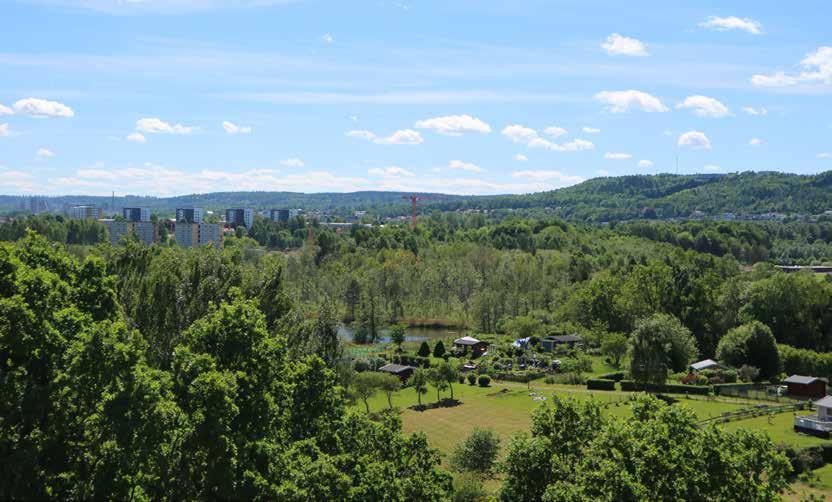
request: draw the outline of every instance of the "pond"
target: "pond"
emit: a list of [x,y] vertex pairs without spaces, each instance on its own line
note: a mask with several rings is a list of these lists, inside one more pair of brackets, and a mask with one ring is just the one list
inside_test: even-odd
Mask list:
[[[452,338],[457,338],[465,335],[465,330],[456,328],[426,327],[408,327],[405,342],[419,342],[427,340],[432,340]],[[344,340],[349,341],[353,341],[353,331],[350,326],[340,325],[338,332],[340,337]],[[383,343],[390,342],[389,331],[387,328],[381,330],[381,336],[378,342]]]

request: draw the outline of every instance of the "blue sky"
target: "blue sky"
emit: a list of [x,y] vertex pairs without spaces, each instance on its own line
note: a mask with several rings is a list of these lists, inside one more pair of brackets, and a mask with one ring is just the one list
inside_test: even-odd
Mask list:
[[350,191],[371,189],[475,194],[532,192],[570,185],[596,176],[667,172],[679,173],[766,170],[811,173],[832,169],[832,6],[826,1],[787,2],[771,1],[624,2],[447,0],[314,1],[236,0],[0,0],[0,194],[134,194],[167,195],[228,190]]

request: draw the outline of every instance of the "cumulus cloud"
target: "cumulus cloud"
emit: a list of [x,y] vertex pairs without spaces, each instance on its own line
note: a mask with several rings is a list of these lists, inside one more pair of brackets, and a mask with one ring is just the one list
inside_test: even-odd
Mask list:
[[698,24],[701,27],[717,31],[721,31],[740,30],[748,33],[757,35],[762,34],[762,26],[759,22],[749,18],[739,18],[735,16],[723,17],[711,16],[706,20]]
[[56,156],[56,154],[52,151],[46,148],[39,148],[36,153],[36,156],[40,158],[51,158]]
[[611,160],[626,160],[632,158],[632,155],[628,153],[612,152],[608,152],[604,154],[604,159]]
[[10,134],[10,129],[8,123],[0,123],[0,137],[8,137]]
[[139,133],[130,133],[126,138],[128,141],[138,143],[146,143],[146,138],[143,134]]
[[749,144],[752,146],[758,146],[762,144],[764,142],[759,138],[754,137],[749,140]]
[[566,134],[569,132],[565,129],[560,127],[555,126],[551,126],[544,129],[544,134],[556,138]]
[[142,118],[137,121],[135,127],[136,131],[149,134],[164,134],[187,135],[192,134],[196,129],[195,127],[185,126],[181,124],[170,124],[161,120],[158,118]]
[[827,46],[823,46],[808,55],[799,63],[803,70],[798,73],[790,74],[781,71],[768,75],[753,75],[751,81],[753,85],[761,87],[781,87],[794,86],[800,84],[821,84],[832,85],[832,47]]
[[12,105],[15,113],[23,115],[29,115],[34,117],[43,118],[51,117],[70,118],[74,116],[74,111],[66,105],[59,102],[46,100],[38,98],[26,98],[17,101]]
[[304,167],[304,163],[301,159],[297,158],[289,158],[279,162],[282,166],[290,168],[299,168]]
[[609,55],[642,56],[649,56],[646,44],[634,38],[623,36],[617,33],[613,33],[607,37],[606,41],[600,45]]
[[459,136],[465,133],[472,132],[487,134],[492,130],[489,124],[475,117],[467,115],[451,115],[449,116],[443,116],[417,121],[413,126],[418,129],[430,129],[447,136]]
[[594,144],[586,140],[578,139],[569,142],[558,144],[542,138],[534,129],[528,128],[518,124],[514,124],[504,128],[501,132],[505,137],[509,138],[512,142],[525,145],[530,148],[542,148],[554,151],[568,152],[594,149]]
[[327,44],[331,44],[335,41],[334,37],[330,34],[326,32],[321,38],[323,42]]
[[717,118],[725,117],[732,114],[726,105],[714,98],[701,95],[688,96],[688,97],[676,106],[677,109],[691,109],[695,115],[702,117]]
[[0,105],[0,116],[5,115],[11,115],[15,112],[12,109],[1,104]]
[[555,181],[567,185],[576,184],[584,181],[584,177],[573,175],[569,175],[556,170],[521,170],[512,172],[512,176],[516,178],[523,178],[538,181],[543,181],[550,182]]
[[624,113],[632,111],[655,112],[666,112],[670,110],[657,98],[647,93],[637,90],[626,90],[622,91],[603,91],[598,93],[593,97],[598,101],[606,105],[607,112],[615,113]]
[[252,132],[252,128],[249,126],[240,126],[229,121],[223,121],[222,126],[225,131],[230,135],[243,134],[249,134]]
[[654,164],[651,160],[643,159],[638,162],[638,167],[643,168],[649,168],[653,166]]
[[484,172],[484,170],[478,166],[472,163],[465,162],[458,160],[453,160],[449,162],[448,167],[449,169],[458,170],[462,170],[471,172],[478,173]]
[[368,170],[368,174],[376,176],[394,177],[399,176],[405,176],[409,177],[414,176],[414,173],[403,168],[396,166],[391,166],[384,168],[373,168]]
[[748,115],[753,116],[764,116],[768,114],[768,110],[763,107],[756,108],[754,107],[747,106],[742,108],[742,111]]
[[589,134],[597,134],[601,132],[602,131],[598,128],[590,127],[589,126],[585,126],[581,128],[583,132]]
[[371,141],[377,144],[394,145],[417,145],[423,143],[424,139],[419,132],[411,129],[405,129],[396,131],[388,137],[380,137],[371,131],[359,130],[348,131],[346,135],[350,137]]
[[724,170],[720,166],[712,164],[708,164],[703,167],[703,170],[707,172],[721,172]]
[[693,130],[681,134],[678,139],[678,146],[696,149],[711,149],[711,143],[708,137],[702,132]]
[[17,170],[7,169],[0,167],[0,188],[5,192],[19,192],[23,193],[28,192],[42,191],[42,186],[38,184],[33,176],[29,173]]
[[516,154],[514,157],[515,160],[524,162],[527,161],[528,161],[528,157],[526,155],[520,154]]

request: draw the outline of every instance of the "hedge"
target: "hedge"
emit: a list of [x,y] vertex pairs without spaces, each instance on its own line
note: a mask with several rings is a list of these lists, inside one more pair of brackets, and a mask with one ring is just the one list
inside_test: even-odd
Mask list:
[[588,390],[599,390],[612,391],[616,390],[616,381],[609,379],[600,379],[591,379],[587,380],[586,384]]
[[765,384],[753,383],[728,383],[724,384],[714,384],[713,387],[715,395],[720,395],[724,390],[741,392],[745,391],[754,390],[765,390]]
[[596,378],[603,380],[612,380],[618,382],[625,378],[625,374],[622,370],[617,372],[614,372],[606,374],[600,375]]
[[645,386],[637,383],[631,380],[621,380],[621,391],[639,391],[646,390],[652,392],[659,392],[681,394],[708,395],[712,388],[711,386],[684,385],[680,384],[669,384],[659,385],[649,384]]
[[544,377],[544,373],[540,372],[519,372],[515,373],[503,372],[494,373],[494,377],[496,380],[526,383]]

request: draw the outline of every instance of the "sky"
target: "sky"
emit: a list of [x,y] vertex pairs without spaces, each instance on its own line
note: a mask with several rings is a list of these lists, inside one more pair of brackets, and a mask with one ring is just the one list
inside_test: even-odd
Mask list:
[[776,171],[809,174],[832,170],[832,3],[821,1],[643,1],[443,0],[0,0],[0,194],[172,195],[243,190],[318,192],[385,190],[470,194],[529,193],[572,185],[593,177],[629,174]]

